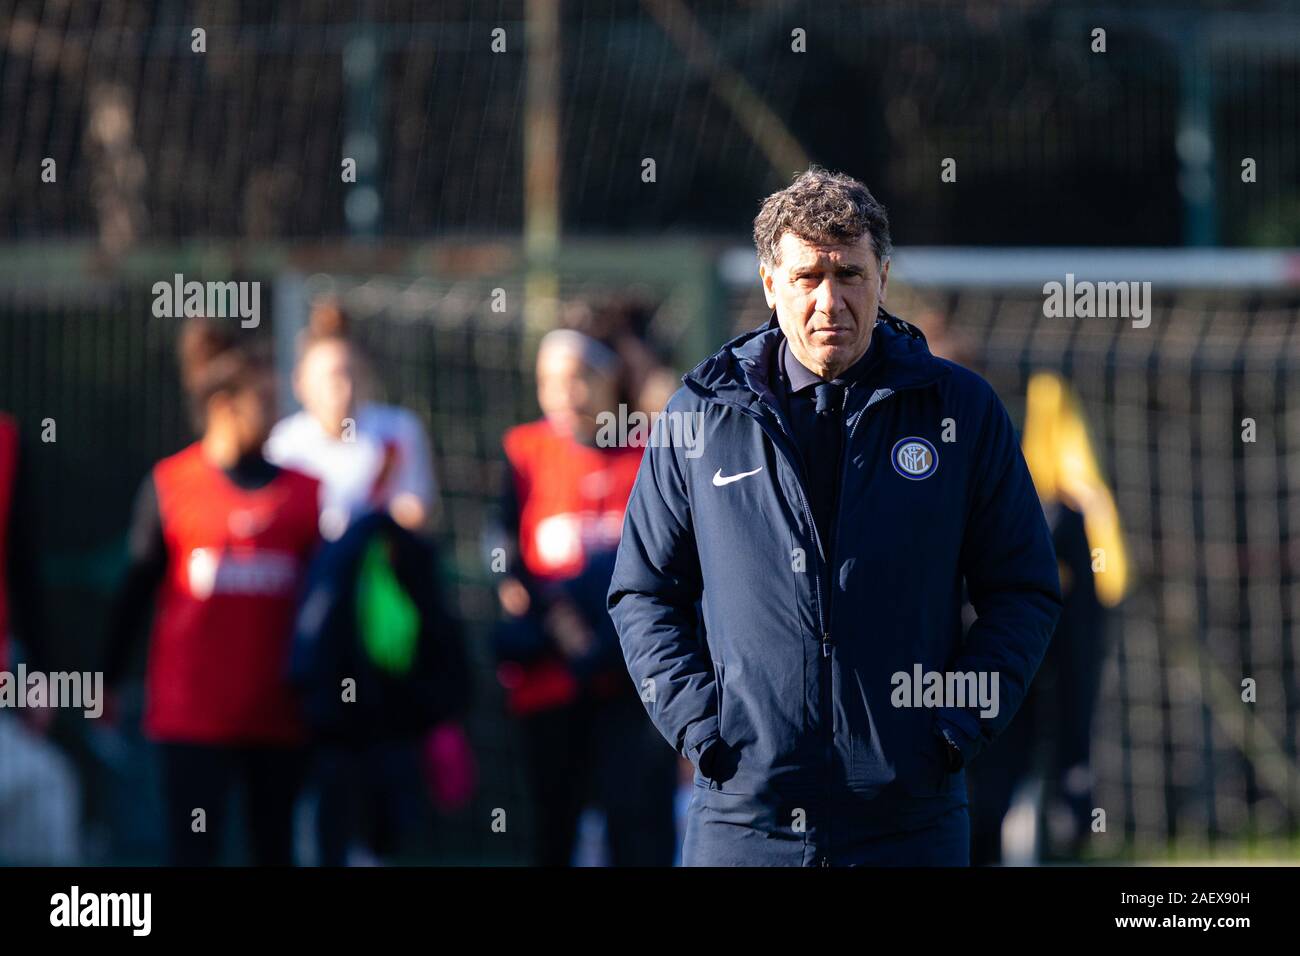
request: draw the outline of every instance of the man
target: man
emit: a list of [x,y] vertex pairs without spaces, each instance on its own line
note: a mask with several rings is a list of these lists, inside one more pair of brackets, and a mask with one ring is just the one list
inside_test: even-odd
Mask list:
[[[686,865],[967,865],[969,833],[963,766],[1011,720],[1046,649],[1061,603],[1051,538],[1007,413],[987,383],[971,372],[930,355],[922,333],[883,310],[891,249],[886,213],[861,182],[814,167],[764,202],[754,227],[764,293],[775,314],[765,326],[736,338],[685,376],[660,423],[703,420],[689,445],[661,430],[647,449],[629,505],[608,601],[631,675],[659,732],[697,767],[683,854]],[[980,618],[962,640],[963,583]]]

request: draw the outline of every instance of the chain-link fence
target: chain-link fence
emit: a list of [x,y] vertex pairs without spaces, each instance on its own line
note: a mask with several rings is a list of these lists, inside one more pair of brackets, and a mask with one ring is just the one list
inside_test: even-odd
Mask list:
[[[560,209],[566,231],[653,234],[669,228],[733,234],[753,216],[755,202],[812,160],[856,174],[887,201],[904,244],[1281,245],[1300,243],[1300,19],[1285,3],[1151,2],[1136,7],[1042,0],[1002,4],[917,0],[804,2],[617,0],[606,4],[561,4],[557,32]],[[347,235],[485,235],[521,229],[525,218],[526,3],[286,0],[276,3],[5,0],[0,6],[0,220],[11,239],[97,238],[112,253],[136,243],[210,236],[259,240]],[[355,182],[343,178],[346,159],[356,161]]]

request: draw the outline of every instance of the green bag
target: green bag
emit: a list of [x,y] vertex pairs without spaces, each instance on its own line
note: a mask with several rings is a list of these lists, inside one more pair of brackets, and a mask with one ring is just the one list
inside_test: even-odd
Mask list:
[[409,673],[413,665],[421,627],[419,611],[396,576],[390,560],[387,544],[379,534],[368,544],[359,568],[356,595],[357,624],[365,651],[372,663],[378,670],[401,676]]

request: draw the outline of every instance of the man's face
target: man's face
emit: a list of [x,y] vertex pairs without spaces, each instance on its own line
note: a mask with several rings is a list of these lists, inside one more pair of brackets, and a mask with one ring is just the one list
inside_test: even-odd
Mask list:
[[780,237],[778,261],[770,268],[760,264],[760,274],[768,307],[775,309],[780,326],[797,360],[827,381],[838,376],[860,358],[868,348],[879,305],[885,301],[889,263],[878,263],[868,234],[852,244],[812,244],[788,232]]

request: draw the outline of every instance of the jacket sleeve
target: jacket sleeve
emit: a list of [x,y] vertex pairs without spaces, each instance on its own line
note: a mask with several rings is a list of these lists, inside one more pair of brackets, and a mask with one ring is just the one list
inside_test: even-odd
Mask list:
[[627,510],[607,601],[628,670],[657,729],[674,748],[698,767],[702,756],[719,738],[719,729],[712,665],[705,646],[697,608],[701,593],[701,577],[689,503],[677,450],[669,445],[652,443],[645,451]]
[[1062,607],[1056,555],[1041,504],[1021,452],[1014,427],[1002,403],[990,391],[990,403],[977,450],[978,470],[974,477],[960,562],[976,617],[950,670],[996,675],[996,712],[982,717],[980,705],[940,708],[937,715],[938,730],[957,744],[966,763],[1007,726],[1022,703],[1030,683],[1046,651]]

